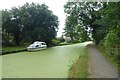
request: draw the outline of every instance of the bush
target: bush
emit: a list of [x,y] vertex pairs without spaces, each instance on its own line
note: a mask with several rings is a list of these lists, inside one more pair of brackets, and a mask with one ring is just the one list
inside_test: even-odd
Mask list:
[[63,37],[59,37],[58,39],[60,42],[64,42],[65,40]]
[[56,46],[60,44],[60,41],[57,39],[53,39],[52,42],[54,46]]
[[72,41],[72,43],[79,43],[81,41],[77,40],[73,40],[75,41]]
[[104,45],[108,54],[113,55],[114,58],[119,59],[120,57],[120,51],[119,47],[120,45],[120,41],[118,40],[120,40],[117,34],[115,33],[117,32],[111,31],[107,34],[107,35],[104,40]]

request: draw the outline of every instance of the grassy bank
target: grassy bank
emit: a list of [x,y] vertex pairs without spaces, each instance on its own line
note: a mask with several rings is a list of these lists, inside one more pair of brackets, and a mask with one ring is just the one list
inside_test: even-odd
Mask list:
[[81,52],[81,54],[76,62],[74,63],[73,64],[69,70],[68,78],[87,78],[89,73],[88,72],[88,53],[87,55],[88,51],[87,53],[87,48],[84,48]]
[[73,43],[63,42],[58,45],[58,46],[69,45]]
[[15,46],[13,47],[2,47],[2,51],[3,50],[6,52],[16,50],[26,49],[26,47],[22,46]]
[[24,46],[16,46],[12,47],[2,47],[2,55],[9,54],[10,53],[14,53],[19,52],[26,51],[26,47]]

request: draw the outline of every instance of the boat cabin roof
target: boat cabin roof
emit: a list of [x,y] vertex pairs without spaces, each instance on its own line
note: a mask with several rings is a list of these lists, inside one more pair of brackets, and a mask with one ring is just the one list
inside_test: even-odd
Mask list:
[[38,44],[45,43],[45,42],[36,41],[32,44]]

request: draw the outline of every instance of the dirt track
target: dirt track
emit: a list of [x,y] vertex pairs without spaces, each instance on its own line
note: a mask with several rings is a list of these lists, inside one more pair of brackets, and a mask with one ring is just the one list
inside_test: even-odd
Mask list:
[[94,47],[88,47],[89,55],[89,65],[90,69],[89,67],[90,75],[89,77],[92,78],[118,78],[118,72],[117,68],[114,67],[101,53]]

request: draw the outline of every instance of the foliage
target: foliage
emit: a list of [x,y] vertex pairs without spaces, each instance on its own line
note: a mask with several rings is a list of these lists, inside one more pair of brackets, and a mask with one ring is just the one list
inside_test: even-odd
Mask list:
[[[120,9],[120,2],[87,2],[69,2],[64,6],[64,10],[67,15],[66,21],[65,32],[66,36],[72,37],[71,36],[71,34],[74,39],[79,40],[83,42],[84,41],[90,40],[90,37],[97,45],[101,44],[99,45],[105,46],[106,50],[108,54],[112,54],[112,57],[116,59],[118,59],[120,54],[120,49],[119,51],[120,45],[120,13],[119,15]],[[120,63],[120,60],[119,61]]]
[[57,39],[53,39],[52,42],[54,46],[58,46],[60,43],[61,42]]
[[[97,32],[94,33],[99,33],[99,31],[101,31],[100,34],[103,35],[100,39],[101,40],[103,40],[105,36],[106,36],[109,31],[113,30],[118,33],[115,33],[119,35],[120,33],[119,31],[120,29],[119,25],[120,27],[120,18],[119,20],[120,13],[119,15],[120,8],[119,10],[120,6],[120,4],[119,6],[120,2],[110,2],[107,4],[108,3],[104,3],[105,7],[102,7],[98,12],[101,17],[102,18],[96,19],[97,20],[93,23],[100,25],[102,27],[97,29]],[[101,41],[97,42],[100,43],[100,42]]]
[[120,55],[120,48],[119,50],[120,46],[120,17],[119,19],[120,13],[119,15],[120,9],[120,2],[110,2],[107,4],[103,3],[105,4],[105,7],[100,10],[99,11],[100,15],[102,16],[101,18],[96,20],[96,23],[102,26],[101,29],[97,30],[99,31],[101,30],[100,34],[101,33],[102,36],[102,33],[105,33],[105,37],[104,35],[103,38],[101,38],[102,43],[98,43],[104,45],[108,54],[112,55],[112,57],[118,61],[120,64],[120,59],[119,61]]
[[41,4],[30,3],[32,4],[27,3],[22,6],[20,7],[15,7],[10,10],[3,10],[2,13],[3,14],[2,19],[3,25],[2,23],[3,29],[3,36],[4,34],[8,34],[13,38],[12,42],[16,45],[19,45],[23,43],[27,40],[27,43],[31,43],[37,40],[41,41],[45,41],[46,42],[48,46],[52,44],[52,42],[51,44],[53,38],[55,38],[57,32],[58,26],[58,17],[53,14],[48,8],[49,7],[44,4],[39,5]]
[[[103,7],[102,3],[94,2],[95,3],[91,2],[68,2],[64,7],[65,8],[64,10],[67,14],[68,18],[67,16],[68,19],[70,15],[71,19],[66,20],[65,32],[68,34],[73,34],[73,35],[78,41],[79,39],[83,42],[89,40],[90,40],[90,35],[92,35],[92,38],[96,41],[97,41],[93,34],[96,33],[97,29],[101,26],[97,24],[94,24],[95,20],[101,18],[97,11],[97,10],[101,9],[102,5]],[[68,29],[72,28],[71,31]],[[68,33],[69,30],[71,33]],[[68,23],[70,24],[68,25],[67,25]],[[70,23],[68,22],[72,22]]]
[[20,22],[21,18],[19,16],[19,9],[15,8],[14,8],[10,11],[5,10],[5,12],[3,9],[2,14],[2,25],[3,31],[3,35],[8,34],[8,35],[13,37],[14,41],[15,44],[18,45],[19,45],[19,43],[21,40],[21,31],[22,33],[21,27],[21,23]]
[[68,16],[66,20],[65,33],[65,34],[67,37],[71,37],[72,42],[74,39],[74,35],[75,37],[77,33],[75,31],[75,26],[77,25],[73,23],[75,23],[74,19],[76,19],[71,15],[72,16]]
[[119,54],[120,50],[119,48],[120,44],[119,39],[120,39],[116,33],[112,31],[110,32],[109,32],[105,38],[104,46],[105,46],[107,53],[110,53],[108,54],[113,55],[114,58],[119,59],[120,57],[120,52]]
[[71,43],[79,43],[79,41],[77,40],[75,40]]
[[88,40],[89,39],[89,35],[87,31],[86,24],[85,22],[89,19],[87,18],[88,19],[84,19],[86,15],[83,15],[87,13],[85,13],[85,9],[87,9],[85,4],[87,3],[82,2],[84,3],[69,2],[65,5],[64,4],[64,9],[65,13],[67,13],[66,23],[65,28],[65,36],[70,37],[71,37],[72,41],[78,39],[76,40],[81,40],[83,42]]
[[63,34],[61,37],[57,38],[60,42],[64,42],[66,40],[63,38]]

